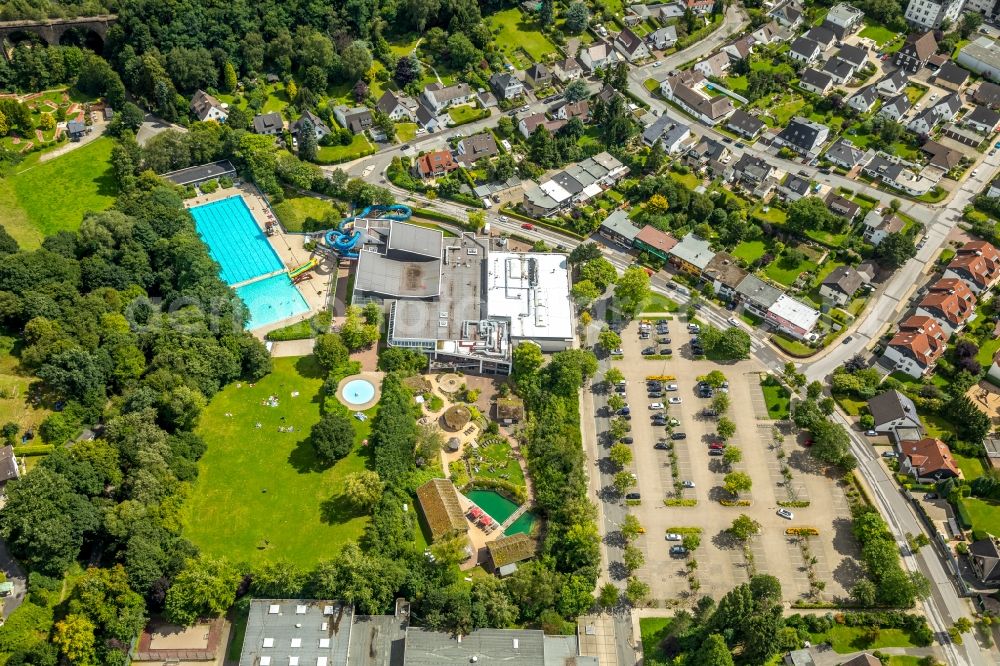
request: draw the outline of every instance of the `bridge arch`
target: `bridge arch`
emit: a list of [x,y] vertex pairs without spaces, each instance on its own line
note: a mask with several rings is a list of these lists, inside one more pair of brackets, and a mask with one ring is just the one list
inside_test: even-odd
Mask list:
[[100,55],[103,53],[104,45],[104,36],[98,31],[90,27],[80,26],[68,26],[60,35],[58,41],[58,45],[69,46],[77,46],[82,48],[86,48]]

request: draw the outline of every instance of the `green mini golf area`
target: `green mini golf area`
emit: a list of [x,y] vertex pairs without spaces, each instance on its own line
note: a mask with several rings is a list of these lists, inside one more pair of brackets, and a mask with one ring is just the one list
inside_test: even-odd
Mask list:
[[[489,490],[471,490],[464,494],[496,521],[501,524],[509,518],[517,510],[518,505],[495,491]],[[536,519],[535,515],[530,512],[526,512],[513,523],[503,534],[507,535],[521,533],[529,534]]]

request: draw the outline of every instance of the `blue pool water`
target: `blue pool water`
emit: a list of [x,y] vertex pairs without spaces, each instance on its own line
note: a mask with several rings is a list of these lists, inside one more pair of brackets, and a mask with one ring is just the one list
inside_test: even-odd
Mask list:
[[282,274],[253,282],[236,289],[236,294],[243,300],[250,312],[250,320],[247,325],[248,330],[298,315],[309,310],[307,303],[286,274]]
[[[235,284],[285,268],[269,243],[266,236],[253,219],[252,214],[241,196],[237,195],[228,198],[191,208],[197,231],[208,246],[210,254],[222,267],[221,277],[229,285]],[[294,287],[287,285],[290,290],[295,291]]]
[[362,379],[356,379],[347,383],[344,387],[342,392],[342,396],[344,400],[353,405],[361,405],[371,401],[375,393],[374,385],[369,381]]

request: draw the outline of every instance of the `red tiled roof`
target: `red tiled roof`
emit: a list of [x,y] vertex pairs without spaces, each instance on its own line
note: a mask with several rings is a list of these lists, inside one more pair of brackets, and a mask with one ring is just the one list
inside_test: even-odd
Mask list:
[[428,176],[436,173],[452,171],[458,166],[454,160],[451,152],[446,150],[439,150],[430,152],[418,157],[417,166],[419,173],[423,176]]
[[949,447],[941,441],[933,438],[926,438],[918,441],[905,441],[900,444],[903,453],[909,460],[911,467],[922,468],[923,477],[941,470],[948,470],[957,476],[961,473],[953,458]]
[[931,365],[940,357],[944,350],[944,344],[937,339],[923,333],[900,331],[889,342],[888,346],[908,351],[910,355],[925,368]]
[[937,320],[932,317],[919,315],[913,315],[900,323],[899,327],[900,331],[924,334],[941,341],[945,343],[950,336],[941,327]]
[[646,225],[637,233],[635,238],[665,253],[670,251],[673,247],[677,245],[678,240],[672,236],[661,231],[650,225]]

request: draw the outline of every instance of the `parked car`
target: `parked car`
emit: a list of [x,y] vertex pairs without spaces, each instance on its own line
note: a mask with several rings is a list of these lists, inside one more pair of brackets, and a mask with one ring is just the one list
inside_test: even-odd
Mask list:
[[625,495],[625,499],[628,500],[641,500],[641,494],[637,492],[630,492]]
[[715,457],[724,455],[724,451],[721,449],[717,449],[713,448],[708,451],[709,456],[715,456]]
[[794,519],[794,514],[787,509],[781,508],[776,511],[778,516],[790,520]]
[[664,397],[665,393],[662,391],[652,391],[648,393],[648,398],[660,398]]
[[695,483],[692,481],[683,481],[682,483],[682,487],[691,489],[695,488]]
[[626,436],[622,437],[619,441],[622,443],[627,444],[633,444],[634,442],[634,438],[630,436]]
[[619,347],[611,351],[612,356],[613,355],[623,355],[623,349]]
[[726,321],[732,326],[737,327],[740,325],[739,324],[738,320],[734,317],[730,317]]
[[722,450],[725,448],[725,444],[724,444],[720,442],[712,442],[707,446],[711,450]]
[[654,402],[649,404],[649,409],[652,410],[663,410],[665,405],[661,402]]
[[681,404],[682,402],[682,398],[675,396],[670,398],[669,399],[668,403],[673,404]]
[[651,421],[653,425],[658,425],[663,426],[667,425],[667,420],[665,416],[661,414],[657,414],[652,417]]
[[641,355],[646,356],[655,355],[657,350],[653,347],[646,347],[641,351]]
[[684,546],[680,545],[675,545],[670,547],[669,552],[671,556],[684,556],[689,552]]
[[654,449],[663,450],[669,450],[671,445],[667,442],[661,440],[654,444]]
[[848,335],[848,336],[843,339],[845,340],[842,340],[842,344],[846,344],[850,343],[853,339],[853,335]]
[[669,347],[664,347],[659,349],[659,355],[672,355],[672,349]]
[[682,541],[682,536],[677,533],[671,533],[667,532],[665,536],[665,540],[670,541]]
[[873,430],[866,430],[864,434],[869,437],[873,437],[878,436],[878,435],[877,431]]
[[630,415],[630,408],[627,406],[618,410],[618,415],[621,416],[626,416]]
[[674,440],[682,440],[686,439],[686,433],[680,432],[675,432],[671,434],[671,439]]
[[716,410],[709,408],[704,408],[701,413],[703,417],[714,417],[718,416],[718,412]]
[[881,457],[888,459],[892,459],[897,457],[897,454],[893,451],[884,451],[886,452],[882,452]]
[[672,340],[668,337],[659,337],[657,340],[658,343],[663,344],[671,344]]

